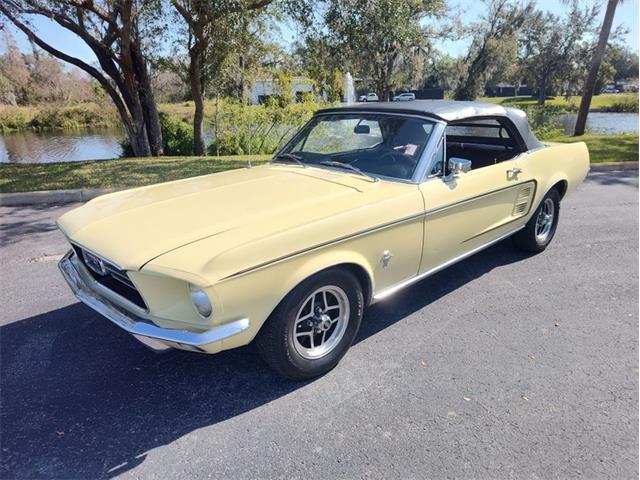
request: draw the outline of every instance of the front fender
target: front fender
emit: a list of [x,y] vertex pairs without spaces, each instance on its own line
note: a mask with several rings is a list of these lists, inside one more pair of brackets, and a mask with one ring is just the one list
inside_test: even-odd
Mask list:
[[212,287],[211,296],[219,302],[216,309],[222,322],[230,321],[236,318],[250,318],[250,327],[242,334],[224,341],[222,349],[234,348],[250,342],[255,336],[276,307],[292,290],[304,280],[321,271],[339,265],[350,265],[358,268],[367,275],[371,292],[375,286],[374,269],[367,258],[358,252],[342,247],[290,258],[280,262],[232,277],[220,282]]

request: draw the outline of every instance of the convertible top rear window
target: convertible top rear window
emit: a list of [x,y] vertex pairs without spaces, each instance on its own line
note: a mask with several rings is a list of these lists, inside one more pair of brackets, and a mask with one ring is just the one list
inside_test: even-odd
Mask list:
[[302,163],[333,168],[341,168],[341,163],[346,169],[360,171],[366,174],[406,180],[411,179],[434,128],[434,122],[426,119],[407,116],[371,113],[362,113],[319,115],[310,121],[279,154],[276,158],[293,158]]
[[474,120],[449,124],[446,129],[447,135],[456,136],[485,137],[498,138],[510,138],[509,132],[501,123],[494,119],[484,119],[480,120]]

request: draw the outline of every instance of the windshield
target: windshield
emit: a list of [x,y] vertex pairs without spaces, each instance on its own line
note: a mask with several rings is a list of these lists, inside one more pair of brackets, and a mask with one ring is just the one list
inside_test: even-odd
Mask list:
[[362,172],[374,176],[382,176],[406,180],[411,179],[434,127],[434,123],[428,120],[410,117],[367,113],[357,114],[320,115],[311,120],[274,159],[335,168],[340,168],[340,164],[346,164],[345,169]]

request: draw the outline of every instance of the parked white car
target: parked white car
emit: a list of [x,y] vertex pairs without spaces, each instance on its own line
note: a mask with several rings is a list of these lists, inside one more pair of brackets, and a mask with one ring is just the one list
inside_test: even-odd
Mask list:
[[363,95],[359,97],[359,101],[362,102],[378,102],[379,100],[378,95],[375,93],[371,92],[366,95]]
[[608,85],[603,88],[602,93],[619,93],[619,90],[614,86],[616,85]]
[[411,101],[415,100],[415,94],[406,92],[407,93],[402,93],[393,97],[393,102],[400,101]]

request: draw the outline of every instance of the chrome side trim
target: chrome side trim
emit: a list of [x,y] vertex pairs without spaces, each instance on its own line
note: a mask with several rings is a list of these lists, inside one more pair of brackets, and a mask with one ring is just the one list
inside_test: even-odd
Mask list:
[[217,342],[238,334],[248,329],[249,325],[249,320],[245,318],[221,325],[200,333],[158,327],[150,323],[110,301],[96,292],[83,280],[71,259],[74,251],[70,250],[59,262],[59,268],[63,276],[71,288],[75,296],[82,302],[143,342],[155,349],[146,339],[151,339],[175,343],[182,346],[193,347],[197,350],[199,346]]
[[494,244],[510,236],[525,227],[525,224],[494,239],[487,243],[473,249],[463,254],[453,258],[421,274],[415,276],[379,292],[373,296],[373,303],[381,300],[406,287],[440,271],[460,261],[465,259]]

